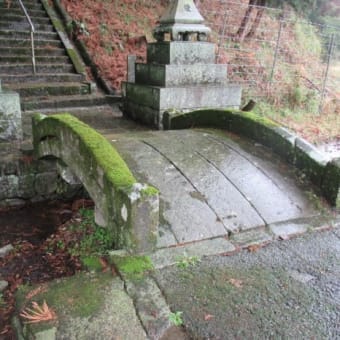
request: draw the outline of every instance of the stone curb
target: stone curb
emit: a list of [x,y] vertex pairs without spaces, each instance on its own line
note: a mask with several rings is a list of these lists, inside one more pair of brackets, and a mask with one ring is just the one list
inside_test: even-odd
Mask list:
[[116,91],[111,87],[105,79],[103,79],[98,68],[94,62],[93,62],[92,58],[88,52],[86,47],[84,43],[76,37],[72,36],[73,29],[76,24],[75,22],[69,15],[65,10],[59,0],[53,0],[53,3],[58,13],[61,17],[66,29],[67,35],[68,33],[69,38],[73,40],[81,55],[86,65],[90,67],[91,71],[100,87],[104,90],[106,94],[115,95]]
[[176,112],[165,112],[163,124],[166,129],[182,129],[194,127],[211,127],[223,129],[239,134],[252,139],[270,148],[286,161],[294,166],[304,173],[309,180],[319,188],[322,194],[329,203],[338,209],[340,208],[340,158],[332,159],[304,139],[297,136],[287,129],[280,126],[269,119],[256,115],[251,112],[246,112],[231,110],[208,109],[206,110],[199,110],[186,113]]

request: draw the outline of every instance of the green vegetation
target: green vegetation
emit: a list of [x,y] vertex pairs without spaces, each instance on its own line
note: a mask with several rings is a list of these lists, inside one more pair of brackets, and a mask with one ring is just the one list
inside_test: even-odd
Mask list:
[[184,269],[190,267],[188,266],[193,266],[197,265],[200,261],[200,259],[196,256],[184,256],[180,258],[176,261],[176,263],[177,267],[180,268]]
[[112,250],[114,240],[111,232],[106,228],[100,227],[95,224],[94,219],[94,209],[80,209],[80,214],[83,220],[78,224],[74,224],[69,227],[71,230],[77,232],[81,234],[80,241],[68,246],[68,251],[74,256],[86,257],[96,255],[105,255],[110,250]]
[[91,271],[99,271],[103,269],[99,258],[106,255],[114,248],[114,239],[112,234],[108,229],[97,226],[94,221],[94,209],[80,209],[79,211],[81,219],[73,221],[65,227],[68,230],[63,234],[64,238],[61,238],[57,235],[47,241],[46,252],[54,253],[62,251],[68,253],[72,256],[80,258],[80,260],[85,268]]
[[114,256],[112,259],[118,270],[123,274],[132,279],[137,279],[142,278],[145,272],[150,271],[154,269],[151,259],[147,256],[127,256],[123,257],[119,256]]
[[174,325],[177,326],[181,326],[183,325],[183,321],[182,316],[183,312],[179,311],[174,312],[170,313],[169,317],[169,321]]

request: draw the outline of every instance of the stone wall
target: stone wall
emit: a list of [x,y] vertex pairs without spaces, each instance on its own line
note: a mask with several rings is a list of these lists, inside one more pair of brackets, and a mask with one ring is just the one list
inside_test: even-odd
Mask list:
[[56,166],[56,161],[46,160],[34,160],[31,152],[22,153],[19,151],[15,151],[5,154],[5,145],[2,143],[0,153],[1,157],[0,170],[0,206],[13,206],[22,205],[27,203],[55,199],[67,199],[83,193],[82,185],[77,184],[69,185],[58,174]]

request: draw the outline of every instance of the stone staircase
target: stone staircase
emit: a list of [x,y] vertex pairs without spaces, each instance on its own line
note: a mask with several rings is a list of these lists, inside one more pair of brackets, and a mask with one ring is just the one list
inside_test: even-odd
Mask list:
[[[54,9],[48,8],[39,0],[22,0],[35,27],[35,36],[36,74],[33,74],[31,53],[30,26],[17,0],[0,0],[0,77],[4,89],[12,90],[20,94],[22,111],[31,111],[35,110],[54,111],[65,108],[80,107],[87,107],[97,105],[103,105],[107,103],[105,96],[93,90],[96,86],[91,86],[91,82],[87,81],[83,65],[75,65],[74,60],[75,50],[72,49],[73,63],[70,57],[70,44],[65,34],[60,35],[53,26],[49,14]],[[68,45],[65,49],[65,38]]]

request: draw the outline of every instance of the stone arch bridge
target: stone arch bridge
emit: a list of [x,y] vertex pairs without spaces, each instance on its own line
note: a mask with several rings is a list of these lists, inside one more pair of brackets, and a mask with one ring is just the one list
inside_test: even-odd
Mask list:
[[[71,172],[81,181],[95,203],[97,224],[109,226],[115,236],[117,248],[124,248],[137,253],[152,251],[156,248],[171,247],[194,242],[213,240],[222,248],[233,239],[245,244],[247,240],[259,238],[264,241],[306,231],[310,228],[324,227],[330,223],[330,211],[328,205],[322,205],[310,187],[310,180],[317,187],[317,191],[333,205],[338,204],[340,170],[339,161],[330,160],[307,143],[271,122],[248,113],[236,111],[210,110],[208,127],[205,119],[207,112],[197,111],[176,117],[166,116],[168,131],[149,131],[107,134],[103,136],[75,118],[67,114],[48,116],[36,115],[33,119],[34,148],[38,158],[54,156],[60,160],[60,172],[66,179]],[[299,181],[291,162],[300,170],[298,174],[308,179],[308,187]],[[185,129],[192,126],[196,127],[205,126],[205,129]],[[224,131],[210,128],[214,126],[224,127]],[[251,139],[240,138],[246,132]],[[263,145],[271,146],[271,151]]]

